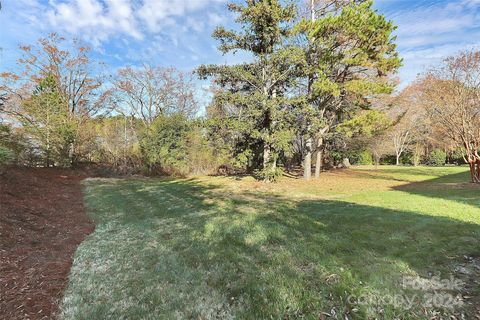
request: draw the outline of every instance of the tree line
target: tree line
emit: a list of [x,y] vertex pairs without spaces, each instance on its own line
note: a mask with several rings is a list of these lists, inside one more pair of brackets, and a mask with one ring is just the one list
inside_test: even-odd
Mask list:
[[[0,161],[35,166],[73,166],[83,163],[100,163],[117,171],[180,174],[247,171],[266,181],[276,180],[286,170],[302,168],[304,178],[318,177],[323,167],[348,166],[350,162],[363,164],[402,163],[437,165],[465,161],[471,165],[472,181],[480,182],[478,84],[479,52],[465,52],[446,60],[444,64],[421,76],[406,88],[395,91],[397,82],[395,74],[402,64],[395,43],[395,25],[374,9],[372,1],[358,0],[310,1],[307,6],[301,7],[276,0],[247,0],[244,4],[230,3],[227,8],[236,14],[236,29],[217,27],[213,34],[222,53],[248,52],[247,62],[233,65],[201,65],[191,73],[153,65],[125,66],[109,77],[103,71],[105,66],[93,60],[89,49],[76,40],[68,41],[54,33],[41,40],[34,46],[20,46],[19,71],[1,73],[0,98],[2,121],[0,128]],[[200,111],[197,79],[210,81],[211,101],[204,112]]]

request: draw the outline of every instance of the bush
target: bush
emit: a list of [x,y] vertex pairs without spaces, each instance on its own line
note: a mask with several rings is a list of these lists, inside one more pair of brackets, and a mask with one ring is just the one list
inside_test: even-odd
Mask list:
[[403,152],[401,156],[400,157],[400,164],[403,165],[415,165],[413,160],[414,160],[413,154],[410,150]]
[[410,157],[410,161],[413,166],[417,166],[421,163],[422,159],[422,158],[421,154],[416,152],[412,152]]
[[206,131],[202,128],[200,124],[193,123],[190,127],[190,131],[187,136],[187,168],[189,174],[212,174],[217,173],[219,167],[223,164],[228,164],[228,156],[223,149],[215,150],[210,144],[206,135]]
[[15,160],[15,153],[11,150],[5,147],[1,147],[0,145],[0,165],[3,165],[11,163]]
[[441,166],[445,165],[446,155],[446,154],[443,150],[439,149],[435,149],[431,151],[428,158],[427,164],[433,166]]
[[160,172],[182,176],[187,173],[187,136],[189,129],[187,119],[180,114],[169,116],[161,116],[157,117],[149,128],[145,128],[140,137],[140,143],[142,156],[144,161],[147,166],[150,173],[155,173]]
[[144,129],[140,136],[140,142],[141,156],[144,163],[148,169],[149,173],[162,173],[180,176],[186,176],[190,174],[200,174],[215,173],[218,167],[225,162],[226,156],[219,150],[212,148],[206,136],[206,131],[202,128],[201,123],[187,119],[183,114],[176,114],[175,115],[161,116],[157,117],[150,127]]
[[460,165],[465,163],[464,157],[465,155],[465,151],[462,149],[457,149],[453,151],[447,156],[447,163],[450,164]]
[[396,161],[396,159],[395,155],[389,154],[385,155],[380,158],[380,164],[383,165],[395,165]]
[[411,150],[410,154],[410,161],[412,164],[412,165],[416,166],[420,165],[423,159],[424,147],[422,144],[418,143],[416,143]]
[[[380,160],[380,164],[383,165],[395,165],[396,163],[396,156],[393,154],[386,154],[388,155],[383,155]],[[413,163],[412,158],[412,154],[409,152],[404,152],[400,157],[400,164],[403,165],[412,165]]]
[[367,152],[366,150],[359,153],[358,156],[357,164],[364,165],[372,165],[373,163],[373,158],[372,154],[368,151]]
[[0,165],[15,163],[20,162],[18,163],[28,162],[28,150],[26,140],[24,136],[13,129],[11,126],[2,124],[0,122]]
[[266,181],[271,182],[276,182],[282,176],[284,172],[283,168],[279,167],[275,167],[277,168],[268,168],[260,170],[255,171],[255,174],[257,179]]

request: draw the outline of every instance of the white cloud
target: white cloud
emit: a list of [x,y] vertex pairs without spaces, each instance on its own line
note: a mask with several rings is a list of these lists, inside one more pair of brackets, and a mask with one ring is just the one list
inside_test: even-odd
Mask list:
[[185,26],[187,30],[190,29],[198,33],[200,33],[204,30],[205,26],[204,21],[197,18],[189,17],[187,17]]
[[[43,20],[52,28],[60,32],[65,32],[83,39],[91,43],[98,48],[106,41],[114,37],[127,36],[139,40],[143,39],[146,35],[156,34],[170,28],[181,29],[185,31],[193,30],[198,33],[204,32],[205,22],[191,15],[195,12],[209,6],[222,3],[227,0],[140,0],[50,0],[38,12],[46,12]],[[20,0],[26,2],[35,2],[38,0]]]
[[139,10],[139,17],[146,25],[150,31],[157,32],[161,30],[162,26],[171,22],[170,18],[181,16],[207,7],[212,4],[225,2],[225,0],[195,0],[191,1],[185,0],[172,0],[168,1],[162,0],[145,0]]
[[143,37],[133,16],[132,4],[127,0],[108,0],[104,2],[97,0],[72,0],[67,2],[50,1],[49,5],[50,9],[47,10],[47,19],[53,28],[81,37],[97,46],[110,37],[119,33],[125,34],[137,39],[141,39]]
[[400,71],[400,75],[403,86],[414,79],[416,75],[425,71],[432,66],[439,63],[446,57],[457,53],[462,50],[478,47],[480,43],[480,13],[479,8],[480,0],[466,0],[456,1],[452,0],[448,2],[431,1],[427,2],[418,2],[413,6],[404,6],[400,10],[393,5],[391,14],[386,14],[387,18],[392,19],[398,27],[396,33],[400,54],[404,61],[404,65]]
[[448,3],[434,3],[424,6],[419,6],[412,10],[404,10],[395,14],[394,21],[399,26],[397,33],[400,45],[405,44],[406,46],[419,45],[426,45],[438,43],[443,43],[450,38],[452,34],[461,35],[461,31],[465,29],[471,28],[480,24],[480,16],[476,11],[476,7],[472,7],[465,4],[465,2],[452,2]]
[[[17,43],[29,44],[53,30],[68,37],[76,37],[84,40],[95,48],[97,53],[105,53],[102,58],[111,59],[113,64],[146,61],[154,61],[161,64],[191,68],[199,63],[238,63],[252,59],[247,54],[240,52],[221,56],[216,49],[217,43],[210,38],[210,32],[214,26],[232,23],[234,14],[226,11],[224,5],[228,0],[1,0],[3,7],[0,16],[2,32],[0,39],[0,47],[4,48],[0,56],[0,64],[13,65],[18,56]],[[427,0],[421,1],[385,0],[382,6],[388,19],[392,19],[399,27],[397,32],[400,55],[404,58],[404,66],[399,72],[404,85],[415,78],[416,74],[439,62],[446,56],[454,54],[463,49],[480,46],[480,0]]]
[[214,12],[212,12],[208,14],[209,23],[210,25],[215,27],[224,23],[225,21],[225,20],[224,16],[222,16]]
[[480,0],[463,0],[461,4],[462,5],[472,6],[476,6],[480,5]]

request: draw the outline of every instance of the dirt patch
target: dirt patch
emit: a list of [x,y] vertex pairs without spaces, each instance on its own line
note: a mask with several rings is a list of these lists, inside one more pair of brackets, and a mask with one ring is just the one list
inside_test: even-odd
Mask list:
[[74,252],[83,239],[95,229],[93,223],[87,218],[84,208],[80,182],[87,174],[68,170],[37,168],[39,169],[10,168],[0,173],[0,319],[49,319],[55,317],[58,302],[66,286]]
[[464,260],[454,266],[455,277],[463,281],[464,287],[461,293],[465,307],[465,311],[460,314],[465,318],[462,319],[480,319],[480,270],[480,257],[464,256]]

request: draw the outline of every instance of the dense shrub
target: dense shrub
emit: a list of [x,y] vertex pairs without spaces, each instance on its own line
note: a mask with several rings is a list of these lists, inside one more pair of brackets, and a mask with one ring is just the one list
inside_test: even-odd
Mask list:
[[207,132],[203,127],[201,123],[194,122],[190,124],[188,133],[186,137],[187,148],[186,153],[187,159],[186,168],[189,174],[211,174],[216,173],[221,165],[229,165],[229,157],[225,149],[216,149],[212,147],[207,136]]
[[446,157],[446,152],[440,149],[435,149],[430,152],[428,157],[427,164],[433,166],[441,166],[445,165]]
[[275,167],[277,168],[269,168],[255,171],[255,174],[257,178],[261,180],[270,182],[274,182],[278,181],[279,178],[283,176],[284,172],[284,169],[280,167]]
[[373,164],[373,158],[372,154],[368,151],[365,150],[365,151],[360,152],[358,155],[358,159],[356,163],[356,164],[363,165],[369,165]]
[[400,159],[400,163],[403,165],[415,165],[414,160],[413,152],[409,150],[406,151],[401,154]]
[[450,164],[460,165],[465,163],[464,157],[465,153],[465,150],[461,149],[456,149],[448,154],[447,157],[447,163]]
[[88,126],[84,129],[86,137],[90,136],[95,138],[83,140],[81,153],[84,155],[84,161],[89,162],[102,163],[111,169],[112,171],[124,174],[133,174],[142,172],[142,160],[137,133],[137,128],[140,127],[140,121],[132,117],[115,116],[113,117],[99,117],[88,122]]
[[412,147],[411,151],[410,162],[413,164],[411,165],[417,166],[421,164],[424,157],[423,155],[424,151],[423,145],[417,143]]
[[140,147],[143,160],[147,168],[150,173],[161,172],[179,175],[184,175],[187,171],[187,137],[189,130],[187,119],[180,114],[169,116],[158,116],[150,126],[143,129],[140,134]]
[[31,153],[28,147],[24,136],[14,131],[10,125],[0,124],[0,165],[9,163],[13,163],[30,164]]
[[[396,156],[393,154],[386,154],[388,155],[383,155],[380,160],[380,164],[383,165],[395,165],[396,163]],[[411,165],[413,164],[412,159],[412,154],[409,152],[404,152],[400,157],[400,164],[403,165]]]
[[8,164],[13,162],[15,158],[15,155],[13,151],[5,147],[0,146],[0,166],[3,165]]
[[190,120],[181,114],[176,114],[167,116],[158,116],[148,128],[144,128],[139,134],[141,158],[147,169],[151,173],[164,173],[182,176],[191,174],[214,173],[220,165],[222,165],[227,157],[221,150],[216,150],[210,146],[210,143],[206,136],[207,132],[200,122]]

